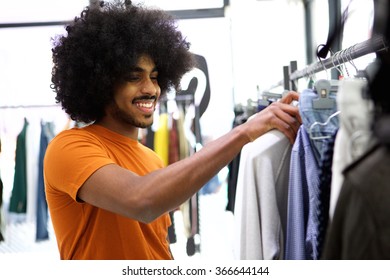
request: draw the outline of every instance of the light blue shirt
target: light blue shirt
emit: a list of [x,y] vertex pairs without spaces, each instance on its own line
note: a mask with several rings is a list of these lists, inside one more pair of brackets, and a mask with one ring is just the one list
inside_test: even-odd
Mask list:
[[288,203],[288,213],[286,239],[286,250],[285,259],[300,260],[313,259],[313,244],[312,240],[316,236],[313,226],[313,221],[310,220],[313,202],[316,198],[319,184],[318,167],[310,142],[308,135],[303,126],[300,126],[297,137],[292,149],[290,168]]
[[[329,116],[336,112],[336,106],[328,109],[315,109],[312,105],[312,100],[318,98],[317,93],[310,89],[306,89],[300,94],[299,108],[303,123],[300,128],[295,142],[292,149],[290,166],[288,200],[288,212],[286,236],[286,242],[285,259],[299,260],[318,259],[317,245],[318,243],[318,216],[315,211],[319,201],[319,189],[320,183],[318,166],[327,143],[331,139],[312,140],[309,135],[311,126],[315,121],[325,123]],[[324,136],[334,132],[338,127],[338,118],[334,117],[327,126],[316,126],[315,136]],[[330,98],[334,98],[333,94]]]

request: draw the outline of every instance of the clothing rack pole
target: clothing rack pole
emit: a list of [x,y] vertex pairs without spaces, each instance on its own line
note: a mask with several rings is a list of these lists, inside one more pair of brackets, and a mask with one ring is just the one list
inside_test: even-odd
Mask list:
[[284,89],[289,90],[290,90],[290,71],[289,66],[283,66],[283,85]]
[[287,67],[287,65],[283,66],[283,80],[280,81],[273,85],[267,90],[268,92],[275,88],[282,86],[286,90],[291,90],[296,91],[297,89],[295,83],[293,83],[293,80],[289,76],[297,70],[297,61],[290,61],[290,63]]
[[290,90],[296,91],[297,89],[296,85],[292,79],[291,78],[291,74],[295,72],[296,70],[297,72],[297,61],[290,61],[290,68],[289,66],[290,74]]
[[357,58],[374,52],[378,52],[383,50],[387,51],[388,47],[386,43],[382,37],[377,35],[369,39],[360,43],[358,43],[350,47],[337,52],[330,57],[324,60],[317,62],[313,63],[301,70],[297,70],[290,75],[290,80],[297,80],[301,78],[306,77],[318,72],[333,68]]
[[[280,81],[276,83],[271,86],[266,90],[264,90],[268,92],[272,91],[272,89],[282,86],[286,85],[285,84],[285,80],[280,80]],[[284,67],[283,70],[284,72]],[[284,73],[285,75],[285,72]]]

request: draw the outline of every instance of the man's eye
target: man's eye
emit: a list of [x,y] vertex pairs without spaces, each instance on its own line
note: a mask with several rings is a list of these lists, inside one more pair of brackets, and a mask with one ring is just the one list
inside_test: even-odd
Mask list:
[[130,76],[126,76],[125,79],[125,80],[130,82],[139,80],[140,79],[139,76],[133,75],[128,75]]

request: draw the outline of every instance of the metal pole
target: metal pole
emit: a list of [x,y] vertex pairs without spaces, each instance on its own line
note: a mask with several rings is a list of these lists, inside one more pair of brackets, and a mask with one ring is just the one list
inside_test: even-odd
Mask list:
[[360,43],[354,45],[346,49],[337,52],[330,57],[320,62],[313,63],[301,70],[296,71],[290,75],[290,80],[296,80],[301,78],[306,77],[318,72],[323,71],[326,69],[332,69],[344,63],[368,54],[381,51],[389,49],[387,45],[382,36],[375,35],[372,38]]

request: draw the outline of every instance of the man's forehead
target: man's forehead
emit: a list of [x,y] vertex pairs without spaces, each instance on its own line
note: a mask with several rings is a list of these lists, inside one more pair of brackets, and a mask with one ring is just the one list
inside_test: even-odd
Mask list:
[[132,71],[140,72],[141,71],[147,71],[152,72],[157,71],[157,69],[154,60],[148,55],[142,55],[138,58],[137,63],[133,68]]

